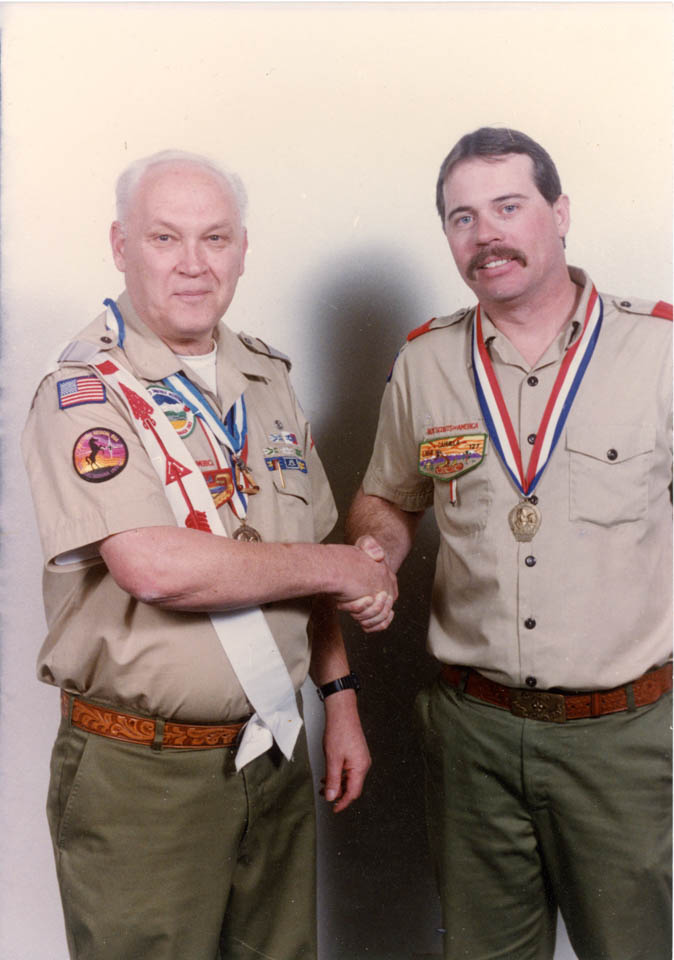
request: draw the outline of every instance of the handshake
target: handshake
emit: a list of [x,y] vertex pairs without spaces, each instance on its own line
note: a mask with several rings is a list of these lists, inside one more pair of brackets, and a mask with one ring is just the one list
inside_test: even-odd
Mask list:
[[340,590],[335,592],[334,599],[338,609],[348,612],[366,633],[385,630],[390,624],[394,616],[393,606],[398,596],[397,577],[389,566],[383,549],[374,537],[367,535],[360,537],[352,547],[338,547],[337,549],[349,551],[349,555],[345,557],[342,572],[344,578]]

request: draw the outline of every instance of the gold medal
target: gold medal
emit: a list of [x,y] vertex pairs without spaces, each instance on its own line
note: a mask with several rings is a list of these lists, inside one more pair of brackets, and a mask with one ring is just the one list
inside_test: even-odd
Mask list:
[[538,531],[540,527],[542,519],[541,514],[537,507],[531,502],[524,500],[517,504],[510,512],[508,516],[508,520],[512,531],[516,541],[521,542],[527,542],[531,541]]
[[245,519],[241,522],[241,526],[233,533],[233,539],[248,542],[262,542],[262,537],[256,529],[248,525]]

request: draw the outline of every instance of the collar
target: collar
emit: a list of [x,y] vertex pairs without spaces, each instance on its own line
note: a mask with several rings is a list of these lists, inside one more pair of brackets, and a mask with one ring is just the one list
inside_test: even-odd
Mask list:
[[[593,284],[588,274],[579,268],[568,266],[570,279],[577,285],[582,287],[582,293],[576,310],[544,353],[533,369],[539,369],[544,366],[558,362],[581,333],[588,303]],[[497,329],[484,310],[482,316],[482,324],[484,339],[492,359],[497,357],[502,363],[521,367],[527,371],[531,369],[507,337]],[[468,342],[467,355],[468,366],[472,367],[470,344]]]
[[[125,323],[124,353],[134,374],[147,381],[157,382],[183,369],[183,362],[137,314],[126,290],[115,300]],[[235,334],[221,321],[214,330],[213,336],[217,346],[216,374],[219,404],[223,410],[228,409],[245,390],[249,380],[268,379],[268,367],[265,368],[263,358],[246,348]],[[206,384],[190,369],[190,379],[202,390],[212,396]],[[100,343],[100,324],[97,325],[95,341]],[[110,343],[106,349],[113,349],[115,345]],[[104,313],[99,319],[105,322]]]

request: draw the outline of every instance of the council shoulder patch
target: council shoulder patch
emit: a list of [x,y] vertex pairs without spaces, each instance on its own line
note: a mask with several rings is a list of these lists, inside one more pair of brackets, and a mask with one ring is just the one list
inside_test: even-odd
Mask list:
[[106,428],[99,427],[90,429],[81,434],[75,443],[72,456],[75,470],[81,478],[89,482],[97,483],[111,479],[122,471],[128,461],[128,449],[124,440],[119,434]]
[[162,410],[182,440],[191,434],[195,426],[195,416],[193,412],[175,392],[160,384],[151,384],[147,388],[154,401]]
[[422,441],[419,446],[419,456],[418,467],[419,473],[437,480],[453,480],[475,468],[483,461],[485,455],[487,435],[483,433],[472,433],[456,436],[446,436]]
[[99,378],[93,375],[64,379],[57,382],[57,391],[59,408],[63,409],[82,404],[106,402],[106,393],[105,386]]

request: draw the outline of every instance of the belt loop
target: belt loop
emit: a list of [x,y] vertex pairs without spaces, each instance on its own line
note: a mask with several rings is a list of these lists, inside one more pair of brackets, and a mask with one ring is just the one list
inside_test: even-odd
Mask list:
[[61,692],[61,701],[60,703],[62,719],[66,721],[68,726],[72,727],[72,716],[74,700],[75,699],[73,695],[62,689]]
[[457,688],[460,694],[464,695],[469,677],[472,672],[470,668],[463,668],[461,678]]
[[636,705],[634,692],[634,688],[632,683],[625,684],[625,689],[627,704],[627,712],[635,712],[637,708]]
[[598,692],[592,692],[590,695],[590,714],[592,718],[597,717],[601,715],[601,694]]
[[164,734],[165,720],[161,718],[155,718],[155,729],[153,743],[150,745],[152,750],[157,751],[161,751],[162,749]]

